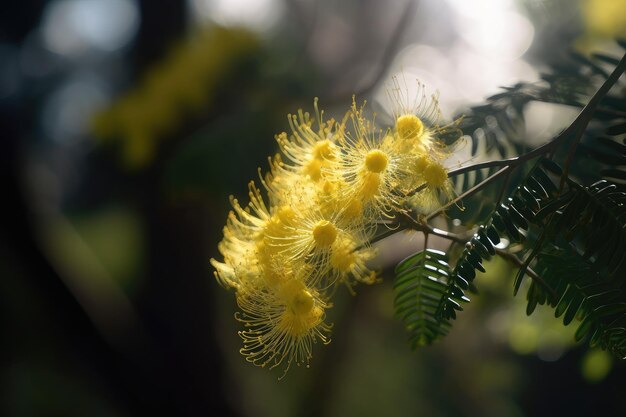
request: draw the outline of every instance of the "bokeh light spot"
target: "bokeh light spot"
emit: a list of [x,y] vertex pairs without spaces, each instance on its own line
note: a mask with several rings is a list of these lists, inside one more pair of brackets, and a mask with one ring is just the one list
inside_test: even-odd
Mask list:
[[139,14],[137,6],[133,0],[59,0],[49,4],[44,11],[42,29],[44,39],[47,47],[54,52],[69,56],[78,55],[92,50],[110,52],[121,48],[130,42],[138,30],[139,24]]

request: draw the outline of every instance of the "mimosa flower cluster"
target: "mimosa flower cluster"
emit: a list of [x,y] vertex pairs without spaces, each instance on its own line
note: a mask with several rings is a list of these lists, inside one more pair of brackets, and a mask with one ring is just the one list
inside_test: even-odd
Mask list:
[[394,223],[397,214],[414,210],[418,213],[441,203],[452,195],[452,188],[442,161],[447,154],[445,146],[437,139],[439,114],[436,97],[427,98],[420,85],[420,93],[412,103],[397,88],[389,92],[394,104],[393,127],[377,128],[375,116],[367,117],[363,107],[354,102],[341,121],[326,120],[315,99],[314,115],[301,111],[288,117],[291,132],[276,135],[280,153],[269,159],[270,171],[260,175],[260,183],[249,182],[249,200],[245,205],[231,196],[233,210],[229,213],[219,249],[224,261],[211,260],[218,282],[224,287],[234,289],[240,312],[235,316],[245,327],[239,333],[243,341],[242,354],[255,365],[274,367],[283,365],[286,372],[293,363],[309,365],[314,342],[330,343],[331,325],[326,322],[326,311],[331,307],[330,296],[337,285],[344,284],[351,290],[358,283],[370,284],[377,281],[377,274],[367,264],[377,253],[370,243],[383,226]]

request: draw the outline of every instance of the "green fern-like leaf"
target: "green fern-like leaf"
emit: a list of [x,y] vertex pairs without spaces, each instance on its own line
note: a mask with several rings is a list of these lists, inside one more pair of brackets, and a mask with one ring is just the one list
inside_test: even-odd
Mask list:
[[545,291],[542,284],[533,281],[528,293],[528,314],[532,313],[537,303],[545,303],[554,308],[556,317],[563,317],[563,325],[568,325],[577,318],[581,321],[576,334],[576,340],[589,339],[592,346],[599,346],[622,358],[626,356],[626,294],[620,283],[608,281],[589,260],[584,258],[570,247],[553,249],[537,255],[536,270],[557,297],[555,298]]
[[579,250],[584,258],[592,261],[601,272],[609,278],[614,277],[623,277],[626,272],[626,213],[624,209],[626,205],[626,193],[617,190],[617,186],[605,180],[601,180],[588,187],[582,187],[574,183],[569,184],[573,187],[572,196],[568,205],[563,208],[554,220],[554,229]]
[[[479,213],[465,222],[481,224],[450,271],[443,253],[427,251],[413,255],[398,265],[396,287],[396,309],[409,328],[413,347],[431,343],[448,332],[452,320],[469,300],[465,292],[473,289],[477,271],[485,272],[484,262],[499,253],[519,267],[514,284],[514,295],[518,292],[526,274],[533,278],[527,294],[527,313],[531,315],[537,304],[548,304],[566,325],[576,320],[582,321],[576,335],[577,339],[588,337],[592,346],[600,346],[623,358],[626,354],[626,290],[623,280],[626,275],[626,195],[617,185],[598,178],[612,178],[626,185],[626,137],[626,106],[620,89],[610,90],[618,82],[626,64],[624,60],[602,55],[587,57],[573,54],[572,58],[578,65],[556,68],[553,74],[543,76],[544,84],[519,84],[487,100],[485,105],[472,108],[460,125],[472,142],[472,155],[480,151],[504,157],[524,152],[523,142],[515,140],[523,136],[523,112],[526,104],[533,100],[584,107],[574,122],[551,142],[516,159],[478,164],[473,170],[461,169],[455,176],[457,190],[467,190],[462,199],[480,208]],[[488,216],[482,209],[492,207],[493,201],[482,205],[486,193],[476,193],[504,176],[498,204]],[[522,167],[528,160],[547,155],[550,159],[541,158],[524,178]],[[498,245],[503,237],[515,244],[510,251]],[[602,85],[583,106],[597,80],[603,80]],[[462,241],[457,235],[442,235],[458,243]],[[432,260],[444,262],[446,268],[439,270]],[[551,159],[565,161],[563,169]],[[511,194],[507,183],[518,185]],[[605,65],[618,66],[607,72]],[[511,164],[502,169],[503,162]]]
[[[595,181],[601,178],[620,183],[625,189],[626,183],[626,93],[624,82],[617,81],[618,88],[613,88],[602,101],[600,106],[593,114],[593,119],[595,123],[591,123],[587,132],[577,152],[577,157],[580,162],[577,167],[577,171],[591,181]],[[619,63],[619,58],[600,54],[595,54],[595,59],[613,66]]]
[[[541,75],[542,82],[529,83],[521,82],[509,87],[503,87],[504,91],[487,98],[484,104],[472,107],[456,117],[463,117],[459,126],[465,134],[471,146],[471,155],[483,154],[493,157],[507,158],[519,155],[525,151],[525,108],[533,101],[573,106],[582,108],[597,84],[592,77],[596,77],[598,82],[605,81],[608,75],[608,70],[619,62],[619,57],[597,54],[588,57],[572,52],[567,63],[555,64],[550,72]],[[598,132],[595,136],[607,135],[614,136],[623,130],[623,123],[626,113],[623,94],[614,94],[606,97],[602,102],[602,108],[594,114],[594,118],[612,125],[606,132]],[[590,145],[586,143],[580,149],[588,155],[595,155],[613,163],[607,167],[602,167],[604,177],[623,179],[626,175],[622,167],[616,167],[617,163],[625,164],[611,155],[607,155],[602,143],[595,142]],[[495,172],[495,168],[487,168],[459,175],[455,178],[455,187],[460,192],[469,189]],[[461,219],[469,215],[461,213]]]
[[526,313],[531,314],[538,304],[546,304],[554,308],[556,317],[563,316],[564,325],[570,324],[577,316],[582,321],[576,333],[577,340],[588,337],[592,346],[599,346],[610,351],[620,358],[626,357],[626,294],[623,281],[626,271],[626,194],[617,190],[615,185],[603,180],[597,182],[588,187],[583,187],[569,180],[571,190],[556,200],[560,206],[545,228],[550,235],[551,249],[538,253],[534,269],[541,275],[543,282],[532,282],[527,294],[528,304]]
[[449,321],[437,319],[436,313],[439,302],[447,288],[446,284],[449,276],[449,267],[445,253],[430,249],[426,249],[411,256],[400,262],[395,269],[396,278],[394,283],[395,301],[395,313],[403,321],[408,332],[410,345],[414,349],[419,346],[428,345],[447,334],[450,327]]
[[[536,218],[540,212],[545,216],[549,210],[555,211],[559,206],[550,207],[549,203],[555,199],[557,189],[545,171],[545,167],[551,170],[561,170],[550,161],[544,159],[539,161],[512,195],[507,201],[499,205],[485,225],[480,227],[477,232],[467,244],[454,269],[451,274],[447,291],[441,300],[437,315],[443,319],[456,319],[456,311],[461,311],[463,302],[467,299],[465,292],[469,288],[476,276],[476,271],[485,272],[483,263],[496,254],[496,247],[500,242],[500,237],[505,237],[512,242],[520,243],[524,241],[530,224],[537,224],[541,225],[542,221]],[[521,275],[516,281],[517,290],[521,281]]]

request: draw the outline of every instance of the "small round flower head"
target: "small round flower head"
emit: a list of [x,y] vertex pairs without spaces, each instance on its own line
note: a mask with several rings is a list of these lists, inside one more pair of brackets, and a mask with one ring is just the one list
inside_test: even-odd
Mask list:
[[324,322],[325,311],[329,306],[313,288],[305,286],[298,276],[287,273],[285,279],[277,287],[260,289],[237,291],[237,301],[244,314],[236,315],[246,328],[239,332],[244,345],[241,351],[248,361],[258,366],[274,368],[283,364],[286,372],[293,362],[297,365],[308,364],[312,356],[312,345],[319,340],[325,344],[329,343],[330,326]]
[[232,288],[237,289],[249,282],[255,281],[262,273],[256,257],[256,248],[253,241],[241,239],[230,228],[224,227],[224,238],[217,247],[224,258],[224,262],[220,262],[214,259],[210,261],[215,270],[214,274],[219,283],[226,288]]
[[[299,110],[297,115],[289,115],[288,118],[292,133],[289,137],[285,132],[275,136],[283,154],[293,164],[290,168],[316,182],[322,179],[324,171],[332,167],[336,162],[339,156],[339,150],[335,142],[336,138],[335,133],[336,129],[341,130],[332,119],[327,122],[323,121],[323,111],[318,110],[317,97],[314,101],[316,119],[312,118],[309,113]],[[314,131],[313,126],[316,121],[318,128]]]
[[239,279],[233,267],[228,263],[224,262],[220,262],[213,258],[209,260],[215,270],[214,275],[219,284],[223,287],[227,289],[233,288],[235,289],[240,286]]
[[402,142],[421,141],[424,131],[424,125],[421,119],[414,114],[402,114],[396,118],[395,128],[399,139]]
[[417,81],[417,92],[413,97],[409,97],[408,86],[400,86],[398,79],[394,76],[391,87],[387,91],[392,110],[397,151],[417,154],[430,153],[436,141],[433,135],[433,130],[437,128],[441,115],[438,103],[438,93],[427,97],[425,91],[424,85]]
[[296,181],[301,181],[299,175],[294,174],[284,162],[280,154],[276,154],[273,158],[268,158],[269,166],[269,171],[263,176],[261,168],[258,168],[260,181],[266,191],[271,205],[279,205],[284,203],[285,197],[289,196],[289,191],[294,189]]
[[288,263],[303,261],[310,267],[312,272],[306,279],[307,284],[317,286],[321,284],[325,287],[331,286],[337,278],[337,275],[329,274],[331,270],[331,260],[336,247],[335,242],[347,239],[357,242],[357,246],[365,243],[367,238],[358,227],[343,228],[340,216],[336,214],[330,217],[324,216],[320,210],[311,210],[305,213],[300,213],[287,228],[287,232],[268,230],[265,235],[265,244]]
[[256,186],[253,181],[248,183],[250,203],[243,209],[238,200],[231,196],[231,203],[233,210],[229,215],[227,222],[227,228],[236,232],[243,239],[247,238],[252,239],[257,239],[259,235],[271,219],[272,215],[259,190]]
[[425,166],[423,170],[422,175],[424,181],[429,187],[438,188],[443,188],[448,181],[447,171],[445,167],[440,163],[434,160],[430,160]]
[[359,248],[357,241],[349,236],[343,236],[334,242],[330,258],[331,273],[336,274],[338,282],[345,283],[351,289],[353,283],[358,282],[369,284],[376,282],[376,273],[366,266],[366,262],[372,259],[376,255],[376,251],[370,247]]
[[360,229],[367,230],[371,229],[372,219],[367,217],[365,212],[363,203],[361,198],[350,191],[350,184],[341,176],[336,178],[328,178],[319,184],[317,191],[315,200],[321,212],[325,216],[335,216],[337,223],[340,228],[351,229]]
[[456,120],[449,124],[441,125],[442,117],[438,99],[439,93],[437,92],[427,97],[425,87],[421,82],[416,80],[417,91],[411,96],[405,79],[403,87],[395,76],[392,80],[392,85],[387,91],[393,117],[395,142],[399,152],[407,152],[417,155],[427,155],[440,160],[446,157],[448,153],[444,144],[438,138],[443,135],[460,138],[463,132],[456,128],[460,120]]
[[254,184],[250,182],[249,187],[250,203],[245,209],[241,207],[237,199],[231,196],[231,203],[233,210],[229,212],[226,224],[223,230],[224,237],[217,247],[224,258],[224,263],[212,258],[211,263],[215,269],[215,274],[220,284],[228,288],[239,288],[246,281],[250,281],[262,274],[258,261],[256,244],[257,236],[271,217],[267,208]]
[[452,183],[448,177],[448,172],[441,162],[427,156],[421,156],[415,160],[413,171],[415,180],[415,184],[421,184],[426,185],[424,189],[418,192],[409,199],[409,204],[419,213],[427,213],[441,206],[441,204],[451,199],[454,195],[454,191]]
[[288,206],[282,206],[268,207],[260,191],[251,181],[249,187],[249,193],[250,203],[243,209],[237,199],[231,197],[231,203],[233,210],[229,214],[224,232],[224,238],[217,247],[224,258],[224,263],[213,260],[211,262],[215,269],[218,280],[223,286],[238,288],[242,285],[259,285],[257,281],[263,281],[275,275],[272,268],[280,254],[273,248],[265,244],[266,235],[286,237],[289,233],[290,223],[295,216],[293,210]]
[[351,115],[352,125],[347,131],[341,141],[344,153],[341,164],[344,177],[348,186],[346,199],[359,201],[365,209],[369,209],[369,213],[372,218],[387,214],[402,206],[402,198],[398,192],[398,186],[402,181],[410,156],[397,151],[394,141],[388,138],[384,132],[376,127],[375,120],[367,120],[363,113],[363,107],[358,109],[353,99]]

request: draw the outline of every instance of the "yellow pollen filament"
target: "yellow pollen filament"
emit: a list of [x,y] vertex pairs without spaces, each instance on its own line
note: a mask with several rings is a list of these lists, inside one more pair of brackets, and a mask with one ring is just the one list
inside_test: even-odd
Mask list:
[[285,306],[285,311],[282,313],[279,325],[284,331],[294,336],[300,336],[305,334],[313,327],[318,324],[323,313],[319,307],[315,306],[315,301],[313,296],[306,288],[302,282],[294,280],[290,280],[281,285],[279,291],[279,295]]
[[329,247],[335,240],[337,236],[337,231],[334,225],[329,222],[325,220],[320,220],[315,226],[312,231],[314,240],[317,246],[322,247]]
[[403,115],[397,118],[396,123],[396,129],[398,134],[400,138],[406,140],[419,138],[423,134],[424,130],[424,126],[420,118],[412,114],[406,114],[408,115]]
[[263,278],[265,282],[269,287],[273,287],[279,284],[283,278],[283,275],[280,274],[275,271],[276,270],[270,267],[269,267],[264,270]]
[[388,156],[381,150],[376,149],[368,152],[365,158],[365,165],[368,171],[375,173],[380,173],[385,170],[388,164]]
[[262,239],[258,239],[255,243],[255,247],[257,252],[257,258],[261,264],[262,263],[263,263],[270,260],[271,256],[275,253],[271,250],[273,248],[268,248],[263,238],[260,238]]
[[371,284],[375,283],[377,279],[377,275],[375,271],[372,271],[364,281],[365,282]]
[[275,285],[282,279],[284,274],[279,273],[274,266],[277,264],[275,260],[279,255],[279,250],[274,246],[268,245],[262,241],[256,242],[256,250],[258,263],[264,274],[263,277],[269,285]]
[[390,134],[386,134],[383,139],[382,142],[383,146],[387,145],[389,148],[389,146],[393,146],[395,142],[395,138],[394,135]]
[[446,169],[439,163],[434,162],[427,165],[423,173],[425,181],[431,186],[438,187],[442,187],[446,182],[448,177]]
[[282,132],[274,137],[276,138],[276,139],[279,144],[286,143],[288,139],[287,133],[286,132]]

